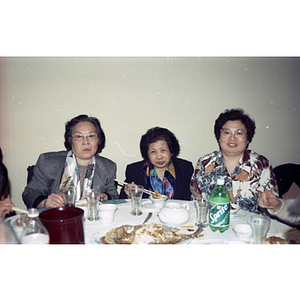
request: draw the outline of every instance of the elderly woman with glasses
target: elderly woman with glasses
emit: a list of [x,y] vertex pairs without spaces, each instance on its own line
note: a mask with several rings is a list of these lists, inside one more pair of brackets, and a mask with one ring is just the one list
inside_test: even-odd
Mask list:
[[241,209],[255,213],[260,214],[268,215],[267,210],[258,206],[258,200],[260,193],[269,190],[278,196],[278,189],[275,174],[267,158],[248,149],[248,146],[251,142],[255,133],[255,122],[241,109],[231,109],[221,113],[215,122],[214,131],[220,150],[206,155],[199,158],[190,186],[193,197],[200,197],[201,194],[210,195],[212,190],[217,184],[217,178],[222,177],[229,192],[232,203],[238,204]]
[[143,160],[127,165],[125,173],[126,177],[125,181],[127,184],[121,189],[120,196],[121,200],[130,196],[128,187],[136,184],[144,186],[144,188],[153,191],[158,191],[160,194],[165,195],[170,199],[190,200],[191,193],[189,186],[190,180],[194,170],[191,162],[177,157],[180,152],[180,147],[179,142],[174,134],[168,129],[159,127],[150,128],[141,138],[140,143],[140,150]]
[[26,187],[22,195],[24,202],[28,208],[35,207],[39,208],[48,207],[59,207],[65,205],[60,190],[64,187],[70,185],[75,186],[77,193],[77,201],[83,197],[83,190],[95,187],[100,188],[101,194],[100,202],[109,199],[119,199],[114,180],[116,177],[116,165],[113,161],[98,155],[103,149],[105,145],[105,135],[97,118],[86,116],[88,115],[78,115],[65,124],[65,140],[64,144],[67,151],[52,152],[41,154],[34,168],[34,174],[31,180]]

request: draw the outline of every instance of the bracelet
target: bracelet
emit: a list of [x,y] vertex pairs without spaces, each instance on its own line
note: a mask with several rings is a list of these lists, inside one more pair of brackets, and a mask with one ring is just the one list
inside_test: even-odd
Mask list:
[[47,199],[45,199],[44,206],[45,209],[46,207],[46,205]]

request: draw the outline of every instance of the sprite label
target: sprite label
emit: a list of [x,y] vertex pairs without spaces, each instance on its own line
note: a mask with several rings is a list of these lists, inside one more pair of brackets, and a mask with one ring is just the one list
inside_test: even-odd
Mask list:
[[230,203],[217,203],[209,202],[209,224],[213,226],[221,227],[225,227],[229,225],[230,209]]

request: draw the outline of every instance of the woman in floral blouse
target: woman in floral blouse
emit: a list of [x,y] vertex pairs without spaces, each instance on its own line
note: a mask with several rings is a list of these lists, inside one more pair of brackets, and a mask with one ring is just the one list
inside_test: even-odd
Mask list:
[[201,157],[198,161],[190,186],[192,195],[196,197],[202,194],[210,195],[212,190],[216,186],[218,177],[224,178],[224,184],[227,188],[231,198],[231,202],[239,205],[241,209],[260,214],[268,214],[267,210],[258,206],[258,194],[267,190],[271,190],[278,197],[278,189],[275,174],[267,158],[252,151],[248,150],[248,146],[251,142],[255,133],[255,122],[240,109],[231,109],[221,113],[215,122],[214,131],[220,150],[211,153]]

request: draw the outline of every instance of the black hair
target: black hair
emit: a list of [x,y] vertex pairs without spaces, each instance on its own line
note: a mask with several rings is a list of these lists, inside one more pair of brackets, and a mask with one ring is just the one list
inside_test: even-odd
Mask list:
[[7,197],[9,193],[9,182],[7,169],[1,160],[0,165],[0,200],[4,195],[4,199],[7,198]]
[[73,130],[76,125],[81,122],[89,122],[95,126],[97,132],[98,138],[98,148],[96,153],[101,153],[105,146],[105,142],[106,140],[104,132],[102,128],[98,119],[94,117],[90,117],[86,115],[80,115],[73,118],[65,124],[65,135],[64,133],[65,140],[64,145],[69,152],[72,148],[72,138]]
[[145,133],[147,134],[142,135],[140,142],[140,150],[142,157],[146,160],[148,160],[148,154],[149,144],[162,140],[166,141],[167,144],[170,151],[172,155],[176,157],[179,155],[180,151],[180,146],[178,140],[174,134],[172,132],[165,128],[157,127],[155,127],[150,129]]
[[220,132],[225,123],[229,121],[238,121],[242,122],[245,126],[247,131],[247,140],[250,144],[254,136],[256,127],[255,122],[255,121],[251,119],[248,115],[244,113],[243,109],[232,109],[228,110],[228,109],[221,113],[215,122],[214,129],[214,133],[218,143],[219,143],[220,137]]

